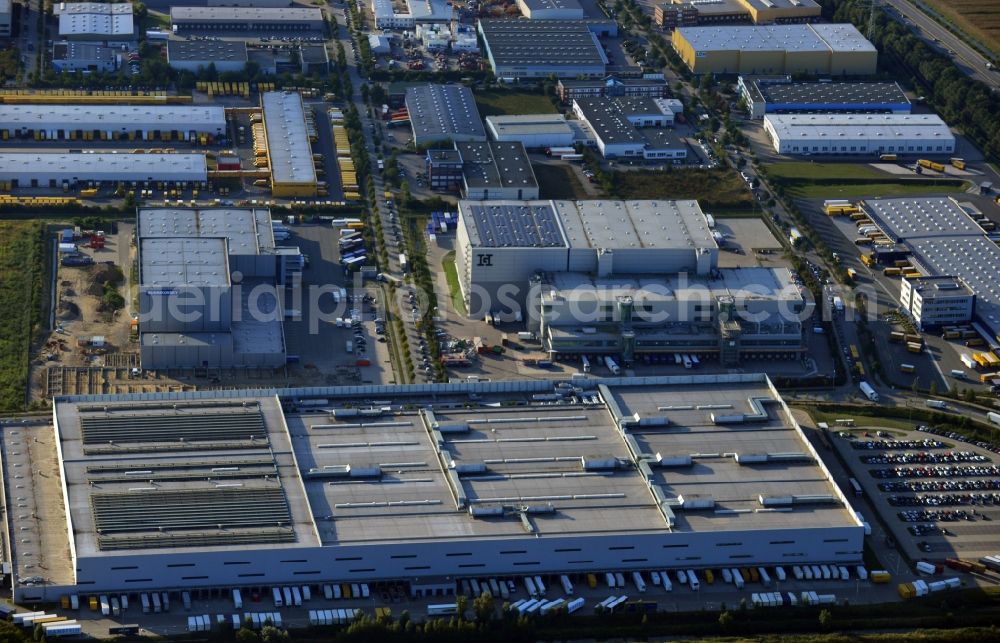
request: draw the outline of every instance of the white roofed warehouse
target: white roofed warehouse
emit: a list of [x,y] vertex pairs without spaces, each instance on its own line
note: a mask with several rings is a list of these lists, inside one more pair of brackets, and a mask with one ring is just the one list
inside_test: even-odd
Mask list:
[[58,18],[58,33],[61,38],[78,41],[128,42],[135,41],[137,37],[132,3],[128,2],[109,3],[101,2],[52,2],[52,13]]
[[931,114],[766,114],[764,118],[764,129],[779,154],[798,155],[847,155],[893,153],[900,155],[938,155],[954,153],[956,141],[948,126],[939,116]]
[[[11,560],[15,601],[24,604],[56,601],[65,594],[250,588],[331,583],[400,582],[411,597],[457,593],[461,579],[617,571],[698,569],[793,562],[856,564],[862,561],[864,528],[772,383],[760,374],[697,375],[685,377],[590,379],[566,388],[547,380],[97,396],[55,399],[52,426],[4,424],[1,448],[6,486],[14,488],[14,472],[35,470],[50,461],[52,476],[17,476],[18,494],[29,507],[45,498],[45,512],[4,512],[7,531],[19,535]],[[316,402],[324,412],[299,413],[282,410]]]
[[204,154],[137,154],[102,152],[98,153],[10,152],[0,154],[0,181],[10,181],[13,188],[42,187],[56,188],[65,184],[75,186],[81,183],[114,184],[121,182],[150,183],[155,182],[188,183],[203,183],[207,181],[207,162]]
[[268,160],[271,171],[272,195],[277,196],[315,196],[317,192],[317,178],[311,144],[316,134],[314,126],[307,117],[305,107],[300,94],[295,92],[266,92],[261,95],[261,101]]
[[64,104],[0,104],[0,134],[10,138],[31,137],[38,131],[44,140],[97,140],[104,139],[125,140],[142,139],[184,140],[204,134],[214,137],[226,134],[226,121],[224,108],[220,106],[170,105],[86,105]]
[[176,34],[191,34],[244,35],[248,37],[264,34],[290,34],[308,32],[321,32],[326,28],[321,10],[316,7],[239,7],[217,6],[171,6],[170,11],[171,24]]

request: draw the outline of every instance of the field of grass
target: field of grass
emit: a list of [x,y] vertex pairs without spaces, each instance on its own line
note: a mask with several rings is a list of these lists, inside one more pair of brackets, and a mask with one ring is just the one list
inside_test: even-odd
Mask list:
[[589,196],[574,170],[566,164],[555,165],[551,164],[531,164],[540,189],[540,199],[567,199],[574,200],[585,199]]
[[26,395],[30,346],[34,327],[39,321],[39,302],[43,290],[45,258],[42,223],[35,221],[0,221],[0,304],[0,310],[4,311],[3,322],[0,326],[0,410],[8,411],[24,409]]
[[448,284],[451,303],[455,311],[463,315],[467,315],[466,307],[461,293],[455,260],[455,252],[451,251],[446,254],[442,261],[442,267]]
[[167,31],[171,30],[169,14],[152,10],[147,10],[147,14],[145,18],[142,22],[142,29],[158,29]]
[[866,164],[850,163],[821,163],[801,162],[770,163],[766,167],[767,174],[772,177],[792,180],[807,179],[828,179],[832,178],[847,179],[860,179],[881,178],[891,176]]
[[746,185],[734,170],[712,169],[713,170],[680,169],[664,171],[641,170],[637,171],[622,171],[614,173],[614,192],[617,197],[629,199],[696,199],[700,201],[703,208],[745,208],[753,203],[753,199]]
[[1000,57],[1000,3],[995,0],[923,0],[947,19],[992,50],[996,55]]
[[895,196],[915,196],[933,194],[947,194],[966,190],[969,186],[969,182],[962,182],[961,186],[952,187],[914,182],[880,182],[876,183],[846,184],[791,184],[787,186],[787,194],[796,198],[857,198],[868,197],[873,198]]
[[475,91],[475,98],[480,114],[483,118],[493,115],[554,113],[558,111],[547,96],[538,93],[522,92],[497,89],[486,91]]

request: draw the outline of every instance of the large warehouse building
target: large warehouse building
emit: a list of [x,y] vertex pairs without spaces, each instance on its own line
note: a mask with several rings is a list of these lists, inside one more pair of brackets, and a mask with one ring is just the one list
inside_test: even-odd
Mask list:
[[416,146],[439,141],[443,142],[478,141],[486,140],[486,133],[471,89],[463,85],[424,84],[407,87],[405,94],[405,102],[413,133],[413,141]]
[[261,101],[268,160],[271,171],[271,188],[273,196],[315,196],[317,192],[317,176],[313,158],[309,125],[301,95],[295,92],[266,92],[261,95]]
[[694,73],[789,74],[799,73],[845,75],[863,75],[876,73],[877,50],[852,24],[793,24],[764,26],[717,26],[681,27],[673,31],[672,45],[685,63]]
[[671,0],[671,2],[657,4],[653,15],[655,23],[665,29],[686,26],[752,22],[759,25],[810,22],[821,18],[821,7],[813,0]]
[[261,34],[283,34],[309,32],[321,32],[326,28],[321,9],[314,7],[290,7],[274,8],[270,7],[180,6],[172,6],[170,10],[171,24],[177,34],[242,34],[250,37]]
[[200,70],[206,70],[212,65],[218,73],[231,72],[243,72],[249,59],[246,42],[239,40],[184,40],[172,39],[167,42],[167,59],[171,68],[196,73]]
[[155,139],[186,140],[204,134],[214,137],[226,134],[225,109],[220,106],[166,105],[84,105],[62,104],[0,104],[0,135],[11,137],[33,137],[39,131],[45,140],[82,140],[87,132],[95,139]]
[[816,82],[792,81],[791,76],[769,77],[740,77],[736,86],[752,118],[760,119],[769,113],[874,113],[909,114],[912,108],[911,103],[897,82]]
[[679,163],[687,157],[688,145],[672,130],[675,114],[663,100],[644,97],[619,97],[615,98],[577,99],[573,101],[573,112],[593,133],[597,149],[607,159],[623,158],[650,161]]
[[13,188],[42,187],[55,188],[63,186],[74,187],[84,183],[115,185],[120,182],[144,184],[158,182],[193,184],[204,184],[208,178],[207,160],[204,154],[139,154],[104,152],[98,153],[28,152],[0,153],[0,181],[10,181]]
[[519,114],[517,115],[497,115],[489,116],[485,119],[487,129],[494,140],[505,142],[518,141],[528,148],[565,147],[586,142],[592,138],[592,134],[584,124],[576,120],[567,120],[563,114]]
[[[952,197],[894,198],[870,199],[862,202],[863,210],[896,247],[886,249],[884,257],[876,250],[876,258],[884,262],[900,256],[899,247],[908,254],[911,262],[923,275],[933,277],[951,277],[975,296],[973,315],[993,336],[1000,336],[1000,249],[979,223]],[[949,287],[942,297],[954,295],[956,290]],[[904,297],[911,301],[910,308],[912,312],[912,295]],[[902,288],[912,288],[913,284]]]
[[764,118],[764,130],[779,154],[798,155],[866,155],[888,153],[903,155],[940,155],[954,153],[956,141],[948,126],[939,116],[932,114],[767,114]]
[[585,18],[585,13],[580,3],[576,0],[517,0],[517,5],[524,17],[529,19],[538,20],[578,20]]
[[[550,380],[212,392],[58,398],[53,403],[53,426],[3,426],[2,454],[7,487],[14,488],[14,471],[38,470],[47,461],[56,475],[17,477],[20,502],[46,511],[7,511],[8,530],[19,538],[11,560],[15,598],[21,604],[58,601],[62,595],[235,588],[268,594],[273,586],[389,581],[407,583],[412,596],[455,593],[458,579],[657,569],[681,569],[805,563],[860,564],[865,528],[769,379],[756,373],[682,377],[590,379],[559,389]],[[330,413],[284,413],[305,398],[322,399]],[[378,456],[355,447],[359,444],[379,445]],[[564,404],[538,403],[538,396],[561,398]],[[373,399],[386,401],[379,407],[362,417]]]
[[72,41],[95,41],[109,43],[135,44],[137,37],[132,3],[128,2],[111,3],[91,2],[54,2],[52,6],[52,14],[58,18],[58,34],[60,38]]
[[[276,247],[268,210],[206,209],[140,209],[137,226],[140,353],[142,368],[228,368],[244,366],[277,367],[285,365],[284,316],[278,298],[279,288],[302,270],[302,257],[297,248]],[[238,286],[234,287],[232,274],[239,274]]]
[[604,77],[609,61],[597,34],[586,21],[572,20],[521,20],[495,19],[478,21],[478,30],[483,40],[486,55],[498,80],[507,81],[528,78],[544,78],[554,75],[559,78]]
[[589,201],[460,201],[456,248],[456,266],[470,318],[479,319],[492,312],[507,314],[525,309],[528,285],[538,272],[578,272],[595,273],[601,276],[656,273],[673,274],[683,272],[708,276],[717,265],[718,247],[704,214],[696,201],[633,201],[593,200]]

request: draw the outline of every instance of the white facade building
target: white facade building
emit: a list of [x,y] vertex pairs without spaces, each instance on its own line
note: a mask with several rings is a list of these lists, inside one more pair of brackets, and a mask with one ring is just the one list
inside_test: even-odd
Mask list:
[[91,131],[105,132],[108,136],[136,133],[144,137],[147,132],[176,132],[181,139],[186,139],[191,132],[216,136],[226,133],[225,109],[219,106],[169,105],[124,105],[20,104],[14,105],[0,104],[0,130],[6,130],[14,135],[31,131],[43,131],[46,139],[70,139],[70,132]]
[[585,17],[584,11],[578,0],[517,0],[517,5],[524,17],[535,20],[579,20]]
[[68,40],[84,40],[127,43],[137,39],[132,3],[127,2],[115,3],[82,2],[78,3],[58,3],[53,3],[53,14],[58,17],[59,37]]
[[450,23],[453,16],[453,7],[444,0],[405,0],[408,12],[402,13],[397,13],[391,0],[371,0],[371,6],[377,29],[390,30],[413,29],[418,23]]
[[900,304],[910,315],[919,329],[935,328],[946,325],[967,323],[972,319],[975,301],[975,293],[957,277],[941,275],[908,279],[902,278],[900,297]]
[[948,126],[939,116],[931,114],[766,114],[764,118],[764,129],[779,154],[798,155],[867,155],[885,153],[894,153],[900,155],[941,155],[954,153],[956,141]]
[[207,162],[204,154],[164,154],[96,153],[12,152],[0,154],[0,180],[13,182],[15,187],[58,187],[64,182],[74,185],[80,182],[110,183],[125,182],[193,182],[202,183],[207,181]]
[[577,132],[562,114],[533,114],[529,115],[500,115],[488,116],[485,120],[488,132],[494,140],[506,142],[519,141],[527,148],[561,147],[572,146],[578,139]]

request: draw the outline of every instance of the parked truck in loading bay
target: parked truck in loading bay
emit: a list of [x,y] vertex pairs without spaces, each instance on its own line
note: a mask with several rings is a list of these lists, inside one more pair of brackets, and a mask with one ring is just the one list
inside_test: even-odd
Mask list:
[[875,402],[879,402],[879,395],[870,384],[866,381],[862,381],[858,384],[861,391],[870,401]]

